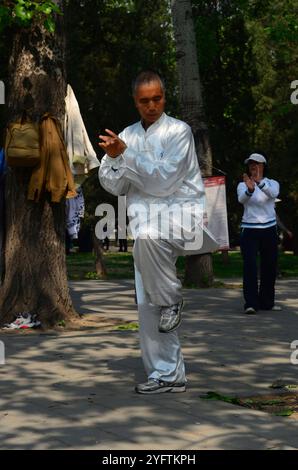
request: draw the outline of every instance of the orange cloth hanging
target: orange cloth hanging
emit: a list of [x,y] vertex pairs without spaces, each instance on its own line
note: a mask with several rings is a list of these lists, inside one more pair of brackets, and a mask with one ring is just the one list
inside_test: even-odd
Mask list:
[[42,117],[40,127],[41,149],[41,156],[40,163],[37,167],[33,169],[29,185],[28,195],[28,199],[38,202],[42,192],[46,191],[51,193],[51,201],[59,203],[63,197],[71,198],[77,195],[72,174],[70,170],[69,161],[66,150],[59,121],[48,113]]

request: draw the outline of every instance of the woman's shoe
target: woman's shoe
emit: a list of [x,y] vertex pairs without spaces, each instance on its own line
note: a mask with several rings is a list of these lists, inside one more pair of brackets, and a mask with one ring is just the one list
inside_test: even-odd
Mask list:
[[255,309],[251,307],[249,307],[245,309],[245,314],[252,315],[257,313]]

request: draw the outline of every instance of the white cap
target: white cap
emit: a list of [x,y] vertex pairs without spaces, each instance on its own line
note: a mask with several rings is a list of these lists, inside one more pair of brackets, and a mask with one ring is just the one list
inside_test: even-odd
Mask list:
[[254,153],[250,155],[244,162],[246,164],[250,161],[255,161],[255,162],[267,164],[266,158],[262,155],[257,153]]

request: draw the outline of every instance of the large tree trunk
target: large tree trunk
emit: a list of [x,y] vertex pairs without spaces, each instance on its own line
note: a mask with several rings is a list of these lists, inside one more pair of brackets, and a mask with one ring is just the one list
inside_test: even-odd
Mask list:
[[[6,181],[6,228],[5,251],[5,274],[3,284],[0,289],[0,323],[11,321],[15,314],[25,311],[37,313],[43,325],[51,325],[62,319],[66,319],[75,314],[72,304],[67,283],[65,245],[65,201],[59,203],[51,203],[47,194],[37,203],[26,200],[31,171],[22,169],[10,169]],[[33,24],[29,30],[18,30],[14,33],[12,52],[9,65],[9,78],[8,117],[10,122],[20,117],[24,109],[33,121],[38,121],[43,114],[48,111],[62,121],[64,116],[64,101],[66,89],[64,58],[64,41],[62,21],[59,17],[55,34],[48,33],[41,24]],[[57,5],[63,2],[56,0]]]
[[[212,156],[202,97],[201,86],[197,55],[196,41],[190,0],[171,0],[171,5],[175,39],[178,71],[179,93],[180,106],[182,117],[191,127],[194,135],[196,145],[196,149],[199,160],[200,168],[203,176],[210,176],[212,173]],[[190,256],[186,258],[186,264],[185,283],[200,286],[210,286],[213,281],[212,254]]]

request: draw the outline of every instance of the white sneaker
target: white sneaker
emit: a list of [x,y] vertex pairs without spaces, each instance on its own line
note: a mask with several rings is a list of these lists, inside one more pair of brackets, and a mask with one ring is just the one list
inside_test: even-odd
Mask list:
[[171,332],[175,330],[180,326],[181,320],[181,313],[184,305],[183,300],[183,298],[180,302],[174,305],[167,307],[161,307],[161,308],[160,312],[161,316],[159,324],[159,332],[163,333],[167,333]]
[[274,305],[271,310],[274,311],[281,311],[282,309],[280,306],[276,305]]
[[245,309],[245,314],[252,315],[257,313],[255,309],[251,307],[249,307]]
[[16,318],[13,322],[4,326],[4,329],[20,329],[22,326],[30,324],[32,322],[31,315],[29,312],[21,312],[23,313],[19,313]]
[[157,394],[167,392],[174,393],[185,392],[186,388],[185,383],[180,382],[182,383],[175,382],[177,383],[166,382],[161,380],[155,379],[149,379],[147,383],[139,384],[135,387],[135,391],[140,394]]

